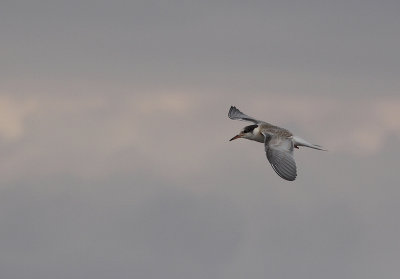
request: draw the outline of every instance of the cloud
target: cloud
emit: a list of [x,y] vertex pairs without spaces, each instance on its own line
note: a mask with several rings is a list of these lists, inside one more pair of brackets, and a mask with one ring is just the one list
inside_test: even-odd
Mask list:
[[[16,98],[4,97],[0,98],[1,114],[0,130],[5,146],[13,147],[2,157],[8,159],[2,163],[3,179],[17,177],[19,172],[23,172],[27,175],[54,175],[67,173],[93,179],[100,179],[116,172],[154,172],[171,179],[187,179],[199,175],[206,169],[211,170],[215,164],[223,163],[217,158],[226,158],[231,146],[226,145],[226,140],[246,123],[229,120],[226,115],[229,105],[225,103],[228,94],[218,100],[203,96],[192,90],[172,90],[168,91],[154,90],[144,94],[108,96],[104,94],[95,95],[89,94],[72,97],[65,95],[52,96],[47,94],[37,95],[34,101],[28,96]],[[235,104],[246,113],[255,117],[289,129],[299,136],[309,141],[322,145],[333,152],[349,152],[357,156],[370,156],[382,150],[387,140],[391,137],[398,139],[400,134],[399,115],[400,99],[394,98],[377,101],[371,99],[343,101],[339,99],[305,96],[298,98],[270,94],[266,96],[255,96],[246,102]]]
[[24,132],[24,126],[26,118],[36,111],[37,105],[34,101],[30,100],[25,100],[19,101],[10,97],[6,95],[0,95],[0,137],[8,141],[14,141],[22,137]]

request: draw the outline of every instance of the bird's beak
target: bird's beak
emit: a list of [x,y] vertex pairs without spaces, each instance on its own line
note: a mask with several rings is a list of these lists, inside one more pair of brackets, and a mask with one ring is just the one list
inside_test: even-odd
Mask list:
[[240,134],[238,135],[237,135],[230,139],[229,141],[231,141],[242,137],[242,135]]

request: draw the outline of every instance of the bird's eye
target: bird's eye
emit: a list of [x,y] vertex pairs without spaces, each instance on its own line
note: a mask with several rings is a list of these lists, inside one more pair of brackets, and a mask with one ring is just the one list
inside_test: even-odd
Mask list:
[[257,129],[258,125],[249,125],[251,126],[246,126],[243,131],[243,133],[247,133],[252,132],[256,127]]

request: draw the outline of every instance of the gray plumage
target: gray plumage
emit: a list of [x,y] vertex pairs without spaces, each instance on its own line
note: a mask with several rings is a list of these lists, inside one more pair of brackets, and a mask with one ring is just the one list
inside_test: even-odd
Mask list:
[[308,147],[320,150],[324,150],[321,146],[308,143],[307,141],[295,136],[289,131],[283,128],[258,120],[243,113],[232,105],[227,115],[231,119],[253,122],[255,125],[246,126],[239,134],[231,139],[232,140],[239,138],[244,138],[264,143],[265,150],[267,158],[275,172],[282,178],[289,181],[294,181],[297,176],[297,169],[293,154],[294,148],[298,148],[300,146]]
[[237,120],[248,121],[257,124],[263,123],[263,122],[258,120],[243,113],[234,106],[231,106],[229,112],[228,111],[228,116],[230,119]]
[[280,136],[274,135],[269,140],[266,136],[264,144],[267,158],[270,163],[272,167],[279,176],[286,180],[291,181],[295,180],[297,175],[297,170],[295,161],[293,155],[293,149],[294,145],[292,140]]

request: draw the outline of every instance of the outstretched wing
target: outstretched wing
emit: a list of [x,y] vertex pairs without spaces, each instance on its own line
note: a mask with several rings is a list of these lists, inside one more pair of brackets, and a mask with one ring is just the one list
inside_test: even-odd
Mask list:
[[238,109],[234,106],[231,106],[229,112],[228,111],[228,116],[230,119],[237,120],[247,121],[252,122],[256,124],[265,123],[262,121],[260,121],[243,113]]
[[291,139],[265,134],[265,150],[267,158],[275,172],[282,178],[289,181],[295,181],[297,174],[296,164],[293,155],[293,149],[294,145]]

